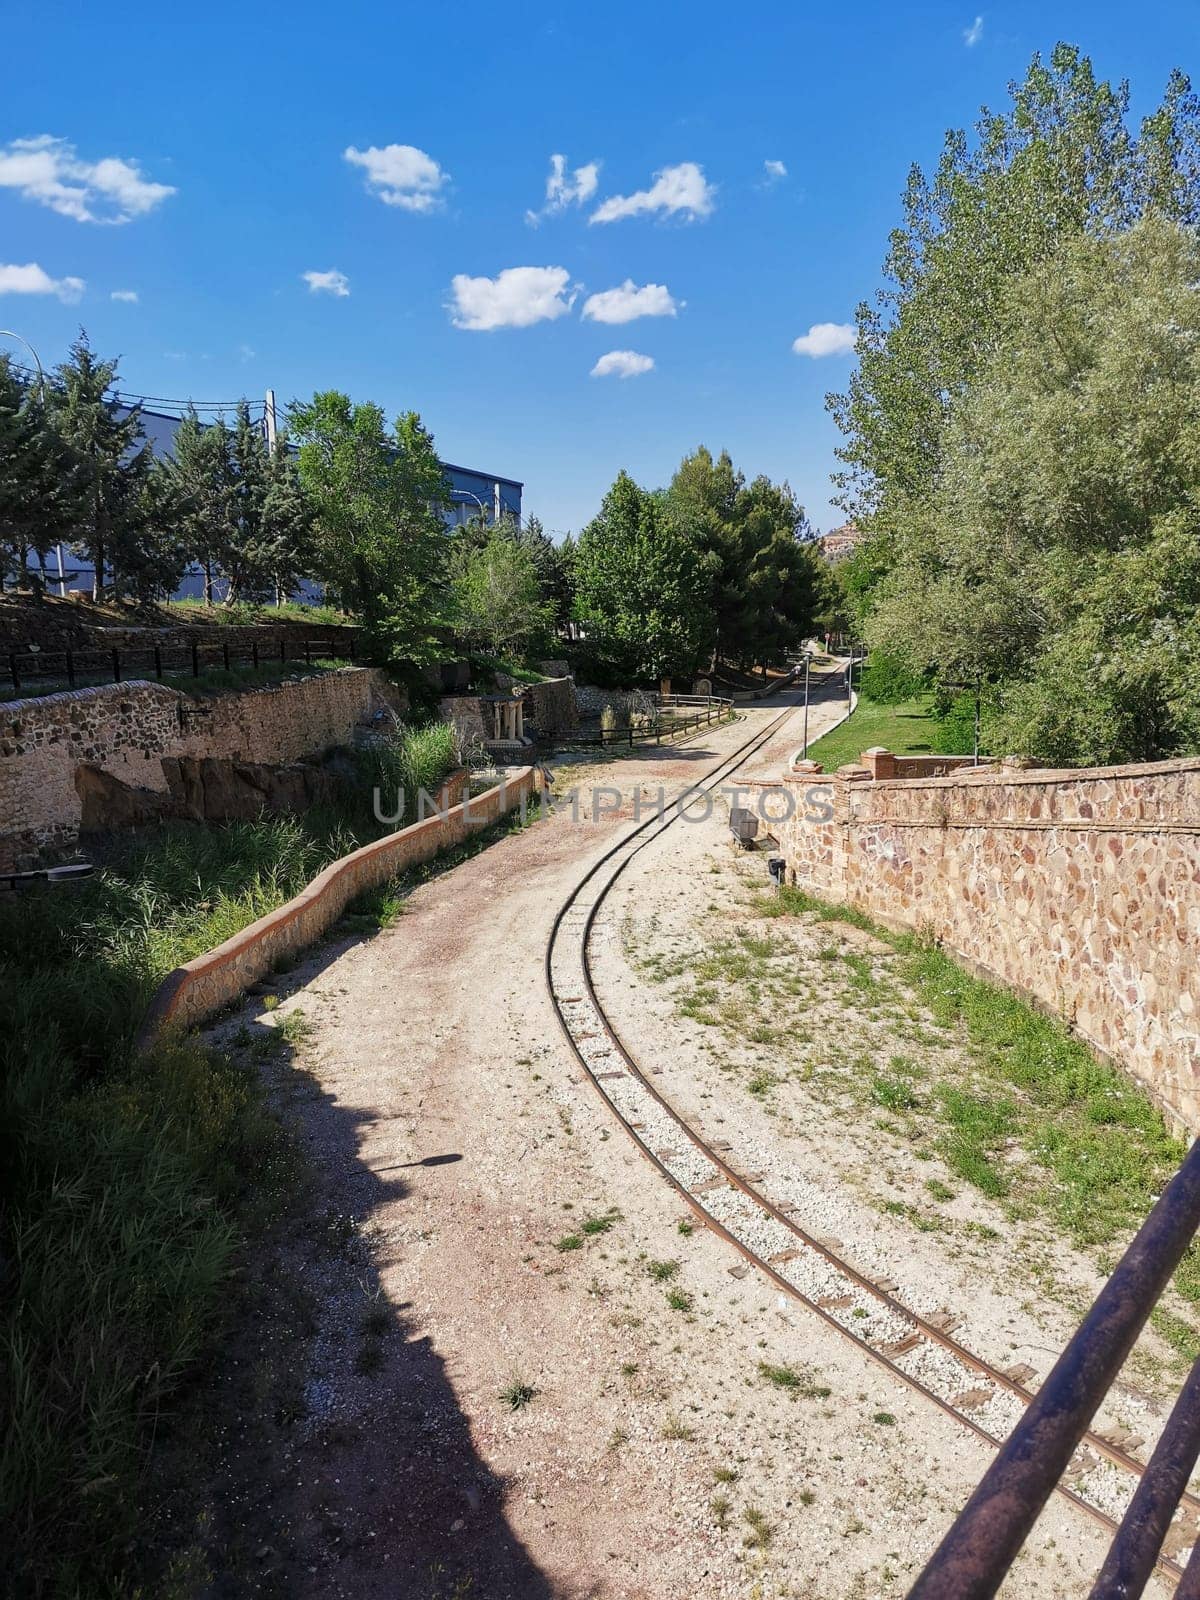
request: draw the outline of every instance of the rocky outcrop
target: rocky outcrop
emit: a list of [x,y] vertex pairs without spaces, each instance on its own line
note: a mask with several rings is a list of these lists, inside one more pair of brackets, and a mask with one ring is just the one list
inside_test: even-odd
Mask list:
[[162,758],[162,770],[168,787],[165,792],[125,783],[106,769],[83,763],[76,770],[76,787],[81,803],[80,835],[105,833],[166,818],[216,822],[254,819],[265,813],[301,812],[336,800],[342,780],[334,765],[301,762],[276,766],[223,757],[183,757]]
[[326,765],[302,762],[279,766],[216,757],[179,757],[163,759],[163,769],[169,789],[169,815],[201,821],[251,820],[264,813],[300,812],[336,800],[340,785],[339,777]]
[[78,831],[81,836],[134,826],[158,819],[167,813],[168,797],[160,792],[125,782],[101,767],[88,763],[81,763],[75,770],[75,787],[80,800],[81,813]]

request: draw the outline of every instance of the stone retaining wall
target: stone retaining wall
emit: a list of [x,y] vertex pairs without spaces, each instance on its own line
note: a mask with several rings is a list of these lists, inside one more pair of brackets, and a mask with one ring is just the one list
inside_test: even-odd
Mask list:
[[586,716],[599,716],[606,706],[611,706],[620,718],[630,711],[647,714],[653,710],[654,701],[646,691],[635,689],[631,690],[605,689],[589,685],[576,685],[575,694],[579,714]]
[[768,812],[792,795],[793,816],[771,824],[787,864],[787,880],[822,896],[858,907],[888,926],[923,930],[984,973],[1024,993],[1070,1020],[1084,1040],[1129,1068],[1179,1124],[1200,1130],[1200,762],[1188,760],[1084,770],[976,769],[949,777],[875,781],[860,767],[829,778],[808,771],[790,775],[760,802]]
[[541,770],[525,766],[485,793],[411,825],[363,847],[324,869],[300,894],[212,950],[170,973],[152,998],[138,1035],[137,1047],[144,1051],[167,1027],[191,1028],[239,998],[247,987],[272,970],[279,959],[291,957],[320,938],[359,894],[386,883],[407,867],[424,862],[502,816],[541,789]]
[[540,736],[577,729],[579,719],[574,681],[569,675],[527,685],[523,692],[527,732],[532,722],[534,731]]
[[127,785],[166,794],[168,787],[163,758],[233,758],[252,763],[285,765],[349,741],[357,724],[385,706],[397,706],[396,690],[378,669],[348,669],[219,696],[191,697],[157,683],[138,681],[83,689],[0,705],[0,871],[30,863],[40,849],[67,846],[77,839],[82,811],[75,775],[82,764],[101,769]]

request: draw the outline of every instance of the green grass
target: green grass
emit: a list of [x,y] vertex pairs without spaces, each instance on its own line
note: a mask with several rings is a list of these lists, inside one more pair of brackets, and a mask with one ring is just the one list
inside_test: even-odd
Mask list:
[[318,627],[354,626],[354,619],[330,605],[306,605],[296,601],[288,601],[279,606],[248,602],[236,602],[232,605],[219,604],[209,607],[200,598],[167,601],[163,604],[167,611],[190,625],[239,625],[258,624],[266,628],[280,622],[302,622]]
[[[1186,1151],[1140,1086],[1114,1066],[1100,1059],[1062,1023],[1001,986],[972,977],[947,954],[913,934],[891,933],[854,908],[825,902],[787,886],[760,902],[764,914],[843,922],[861,928],[888,944],[898,957],[890,969],[942,1028],[964,1043],[970,1070],[967,1082],[942,1083],[919,1097],[904,1078],[915,1076],[911,1064],[894,1056],[891,1073],[872,1078],[871,1098],[889,1109],[906,1111],[919,1146],[932,1143],[956,1177],[1010,1207],[1019,1201],[1021,1215],[1048,1219],[1076,1245],[1093,1251],[1124,1239],[1141,1224]],[[1184,1298],[1200,1304],[1200,1247],[1192,1245],[1174,1276],[1175,1287]],[[923,1218],[919,1226],[940,1227],[936,1219]],[[940,1184],[933,1197],[950,1197]]]
[[[230,668],[204,666],[198,676],[189,671],[165,672],[161,680],[164,686],[190,695],[217,695],[245,691],[290,679],[314,677],[352,664],[349,660],[321,657],[308,662],[290,659],[285,663],[267,660],[255,667],[249,662],[231,664]],[[19,691],[9,686],[0,690],[0,702],[6,703],[17,699],[40,698],[65,692],[70,686],[65,676],[34,679],[24,683]],[[106,686],[113,683],[111,671],[77,672],[76,687]],[[155,681],[152,663],[142,660],[136,667],[124,662],[123,673],[125,682],[132,679]]]
[[537,1388],[519,1377],[514,1377],[499,1393],[500,1402],[509,1410],[515,1412],[525,1409],[538,1394]]
[[879,704],[861,695],[855,710],[842,725],[814,742],[809,749],[809,758],[821,762],[826,772],[831,772],[848,763],[857,762],[862,752],[874,746],[882,746],[897,754],[927,754],[934,750],[934,738],[938,725],[928,698],[913,700],[893,706]]
[[760,1375],[773,1386],[783,1389],[795,1395],[811,1398],[827,1398],[831,1392],[827,1386],[813,1384],[807,1375],[788,1365],[777,1365],[761,1361],[759,1365]]
[[[92,878],[65,892],[45,886],[0,901],[0,1261],[6,1269],[0,1311],[0,1522],[6,1530],[5,1563],[16,1592],[58,1597],[116,1594],[136,1526],[140,1479],[158,1412],[212,1336],[235,1248],[255,1227],[259,1209],[284,1187],[292,1159],[278,1127],[263,1110],[253,1059],[234,1062],[189,1042],[166,1041],[145,1059],[132,1056],[131,1041],[152,989],[170,969],[207,950],[298,892],[324,865],[378,832],[359,784],[342,811],[219,826],[169,824],[126,841]],[[436,784],[451,748],[448,731],[418,734],[392,758],[396,772]],[[301,1011],[276,1012],[267,1047],[302,1045],[310,1026]]]

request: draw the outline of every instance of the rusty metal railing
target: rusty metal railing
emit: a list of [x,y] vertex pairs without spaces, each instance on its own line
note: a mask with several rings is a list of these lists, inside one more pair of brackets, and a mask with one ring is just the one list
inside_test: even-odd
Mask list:
[[[1040,1389],[910,1591],[908,1600],[985,1600],[995,1595],[1200,1224],[1200,1143],[1196,1141]],[[1092,1590],[1090,1600],[1127,1600],[1141,1594],[1159,1554],[1167,1529],[1200,1454],[1200,1358],[1182,1390]],[[1179,1583],[1175,1600],[1200,1600],[1200,1548],[1198,1544]]]

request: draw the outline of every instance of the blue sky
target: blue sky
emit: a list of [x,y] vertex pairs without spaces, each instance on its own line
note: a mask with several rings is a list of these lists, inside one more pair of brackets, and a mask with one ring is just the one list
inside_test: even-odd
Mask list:
[[[120,14],[94,4],[4,3],[5,90],[0,106],[0,326],[19,330],[52,363],[82,322],[102,354],[119,353],[127,389],[168,397],[257,398],[272,384],[282,399],[328,387],[423,414],[445,459],[525,481],[525,508],[556,532],[581,527],[620,467],[655,486],[697,442],[730,449],[743,469],[789,480],[820,527],[841,520],[829,499],[836,433],[822,406],[825,390],[844,386],[851,358],[792,349],[815,324],[849,324],[857,301],[873,292],[909,163],[935,160],[945,128],[966,123],[1060,37],[1083,46],[1103,74],[1131,79],[1136,114],[1157,101],[1170,68],[1200,69],[1195,3],[958,5],[626,3],[569,6],[229,4]],[[565,157],[559,206],[546,206],[553,155]]]

